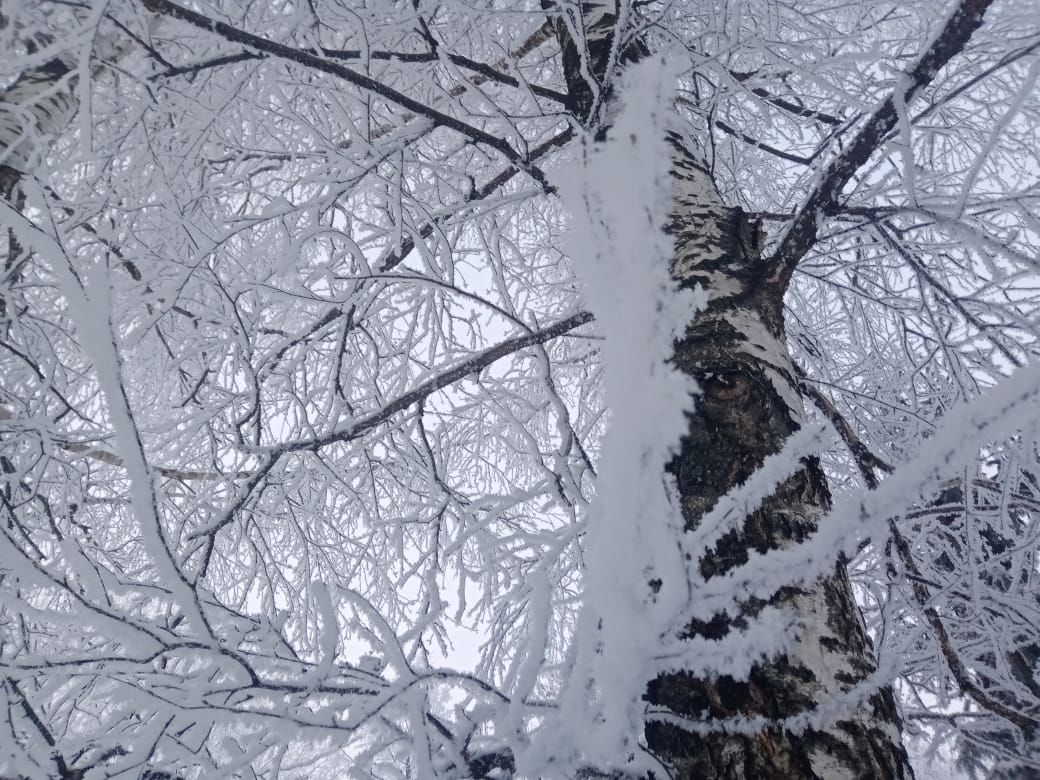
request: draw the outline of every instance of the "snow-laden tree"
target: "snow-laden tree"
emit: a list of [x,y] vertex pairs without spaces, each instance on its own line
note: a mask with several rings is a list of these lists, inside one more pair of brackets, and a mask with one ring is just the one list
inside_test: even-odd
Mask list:
[[1040,772],[1039,374],[1036,368],[1040,259],[1040,19],[1031,0],[624,2],[4,0],[0,20],[0,215],[4,228],[0,302],[0,777],[457,777],[910,778],[905,743],[958,760],[973,773],[1018,779]]

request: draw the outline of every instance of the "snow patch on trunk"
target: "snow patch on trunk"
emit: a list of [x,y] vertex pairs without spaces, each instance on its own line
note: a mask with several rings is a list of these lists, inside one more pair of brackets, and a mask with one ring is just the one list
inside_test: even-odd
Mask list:
[[674,247],[663,230],[671,205],[671,181],[665,130],[675,72],[658,57],[631,68],[622,91],[624,102],[606,142],[585,141],[579,162],[559,175],[559,189],[575,218],[569,248],[589,304],[604,335],[605,395],[611,418],[599,466],[598,493],[589,512],[584,601],[558,714],[548,720],[532,746],[518,755],[520,772],[529,776],[568,776],[576,765],[635,769],[642,762],[643,692],[657,671],[654,659],[688,598],[686,573],[679,544],[684,524],[666,468],[687,425],[683,412],[690,407],[694,382],[668,364],[675,335],[706,302],[704,296],[677,290],[668,270]]

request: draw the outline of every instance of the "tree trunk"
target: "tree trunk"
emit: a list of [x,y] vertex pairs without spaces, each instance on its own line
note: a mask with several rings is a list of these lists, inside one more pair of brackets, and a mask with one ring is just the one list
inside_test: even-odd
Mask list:
[[[669,230],[675,241],[672,275],[683,286],[703,285],[712,295],[707,309],[696,317],[676,345],[675,363],[701,387],[680,452],[670,466],[679,488],[686,527],[691,530],[720,497],[749,478],[803,423],[803,408],[787,348],[783,319],[783,288],[770,280],[769,267],[762,261],[759,228],[738,208],[725,207],[709,176],[677,135],[670,137],[675,198]],[[783,720],[841,700],[874,670],[872,654],[842,561],[835,560],[835,573],[814,583],[779,589],[768,603],[789,613],[799,629],[787,654],[754,667],[748,680],[701,680],[684,673],[661,675],[650,684],[647,700],[685,719],[717,723],[735,717]],[[667,722],[650,722],[646,734],[649,748],[684,778],[903,778],[912,776],[900,739],[900,722],[890,687],[883,687],[859,702],[853,701],[799,734],[777,726],[748,736],[714,731],[703,736]],[[814,457],[747,518],[741,531],[730,532],[698,561],[691,561],[707,580],[747,561],[749,549],[761,552],[806,541],[830,504],[826,478]],[[688,634],[717,639],[756,614],[766,604],[752,599],[739,615],[718,615],[708,623],[691,623]]]
[[[703,734],[661,719],[647,724],[646,737],[650,750],[672,768],[675,777],[702,780],[714,778],[859,778],[876,780],[913,777],[901,740],[901,725],[891,689],[885,686],[853,701],[848,695],[875,670],[871,650],[842,560],[835,555],[835,573],[809,585],[780,588],[767,603],[788,613],[799,628],[786,654],[754,667],[748,680],[698,679],[687,673],[664,674],[651,682],[646,697],[652,706],[706,727]],[[703,163],[678,132],[669,132],[674,203],[668,230],[676,243],[671,272],[681,286],[703,286],[711,295],[707,310],[698,314],[676,346],[674,363],[701,386],[680,451],[670,467],[678,484],[687,531],[726,493],[743,482],[803,424],[804,409],[786,344],[782,306],[788,275],[778,282],[761,256],[761,232],[739,208],[726,207]],[[817,459],[810,459],[799,472],[782,483],[739,532],[731,532],[690,566],[699,566],[704,578],[715,577],[748,560],[748,550],[764,551],[806,541],[830,503],[826,480]],[[581,18],[557,24],[572,111],[590,126],[603,125],[611,97],[607,78],[611,55],[621,62],[638,60],[647,53],[638,43],[611,54],[616,10],[615,2],[583,2]],[[778,725],[749,734],[727,733],[721,726],[726,719],[763,717],[775,722],[808,714],[823,704],[833,717],[821,713],[810,728],[788,729]],[[766,604],[755,599],[744,604],[739,615],[716,615],[709,623],[691,623],[687,635],[717,639],[754,616]],[[585,40],[575,43],[570,34],[581,28]]]

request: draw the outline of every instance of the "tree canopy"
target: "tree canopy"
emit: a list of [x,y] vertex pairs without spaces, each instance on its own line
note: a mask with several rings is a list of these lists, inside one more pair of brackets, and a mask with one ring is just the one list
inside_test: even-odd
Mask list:
[[[765,727],[759,715],[680,717],[642,692],[665,673],[745,680],[753,665],[785,653],[789,636],[827,643],[770,601],[805,581],[848,571],[877,662],[846,690],[778,723],[795,736],[892,686],[911,751],[983,776],[1026,777],[1040,770],[1040,451],[1037,446],[1040,289],[1040,19],[1031,0],[725,0],[632,0],[616,3],[389,0],[4,0],[0,12],[0,223],[0,702],[0,777],[565,777],[669,771],[641,734],[645,723],[747,735]],[[776,315],[792,374],[783,401],[800,428],[701,507],[678,495],[684,476],[672,463],[701,396],[743,398],[727,376],[672,370],[671,346],[713,301],[740,297],[739,276],[714,255],[724,228],[702,215],[724,204],[735,226],[731,244],[783,298]],[[706,558],[803,467],[826,478],[816,526],[772,543]],[[687,233],[705,238],[682,249],[673,199],[687,209]],[[726,631],[687,629],[723,613],[735,619]],[[621,756],[595,752],[609,734]]]

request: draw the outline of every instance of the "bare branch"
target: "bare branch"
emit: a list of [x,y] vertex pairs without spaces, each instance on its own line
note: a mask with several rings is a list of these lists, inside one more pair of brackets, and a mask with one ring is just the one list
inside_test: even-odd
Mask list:
[[230,41],[246,45],[257,50],[343,79],[356,86],[369,91],[415,114],[431,120],[438,126],[449,129],[499,152],[507,159],[538,182],[546,192],[554,191],[544,173],[516,150],[504,139],[430,107],[368,76],[309,52],[264,39],[166,0],[139,0],[148,10],[182,20],[201,29],[210,31]]
[[770,275],[771,282],[785,288],[798,263],[817,240],[819,219],[837,206],[844,188],[856,173],[879,148],[882,141],[898,122],[899,106],[907,106],[920,90],[928,85],[942,67],[962,51],[974,32],[981,26],[985,14],[994,0],[960,0],[943,27],[911,69],[905,73],[897,88],[870,117],[847,147],[829,163],[819,176],[819,181],[790,225],[770,261],[774,267]]

